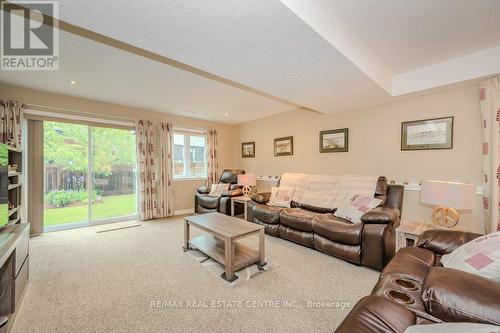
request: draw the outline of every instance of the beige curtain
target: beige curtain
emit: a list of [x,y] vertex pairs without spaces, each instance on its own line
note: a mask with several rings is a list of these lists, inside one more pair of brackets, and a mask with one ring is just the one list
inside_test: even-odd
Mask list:
[[139,216],[141,220],[146,220],[158,218],[164,218],[173,215],[174,203],[174,196],[172,182],[172,144],[173,140],[172,125],[162,122],[155,122],[144,120],[138,120],[136,124],[137,154],[139,165]]
[[27,146],[25,150],[27,154],[28,158],[26,170],[27,172],[27,185],[26,189],[27,211],[27,220],[30,224],[30,233],[34,235],[43,233],[44,223],[43,217],[44,209],[43,203],[44,197],[44,148],[43,121],[33,120],[28,120],[27,125],[27,134],[26,138]]
[[218,182],[218,162],[217,139],[217,130],[211,129],[206,131],[206,157],[208,166],[207,179],[207,186],[211,186],[213,184]]
[[480,102],[482,123],[483,145],[483,202],[485,217],[485,228],[488,233],[500,230],[499,221],[499,197],[500,175],[500,81],[500,77],[497,77],[481,82],[480,87]]
[[21,129],[22,128],[23,104],[19,102],[10,100],[0,100],[0,117],[1,121],[0,128],[0,142],[8,144],[13,147],[20,149],[21,147],[21,140],[22,136]]

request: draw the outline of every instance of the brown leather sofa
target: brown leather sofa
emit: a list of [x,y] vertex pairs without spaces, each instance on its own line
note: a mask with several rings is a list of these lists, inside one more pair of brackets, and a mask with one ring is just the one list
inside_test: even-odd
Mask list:
[[393,256],[395,251],[395,230],[399,225],[401,215],[404,187],[399,185],[388,185],[386,177],[379,177],[374,196],[382,200],[382,205],[364,214],[361,219],[362,223],[354,224],[334,216],[335,209],[325,209],[292,202],[291,208],[273,207],[266,205],[270,198],[270,193],[259,193],[251,196],[252,200],[247,204],[247,220],[264,226],[267,234],[289,240],[299,244],[313,248],[333,256],[341,258],[356,264],[370,267],[380,271]]
[[465,272],[443,267],[439,264],[441,256],[451,252],[463,244],[479,236],[478,234],[447,230],[431,230],[423,233],[417,243],[417,247],[402,248],[383,270],[370,296],[361,299],[337,329],[336,333],[398,333],[403,332],[409,326],[419,324],[427,324],[443,322],[468,322],[500,325],[500,283]]
[[[201,213],[218,212],[223,214],[230,215],[231,213],[231,197],[239,196],[243,195],[241,187],[237,185],[237,175],[241,174],[245,174],[245,170],[235,169],[225,169],[220,176],[219,183],[230,183],[228,191],[223,193],[221,197],[215,197],[207,196],[211,189],[206,186],[201,186],[195,195],[195,213]],[[235,205],[235,214],[243,214],[243,208],[239,207],[241,205]]]

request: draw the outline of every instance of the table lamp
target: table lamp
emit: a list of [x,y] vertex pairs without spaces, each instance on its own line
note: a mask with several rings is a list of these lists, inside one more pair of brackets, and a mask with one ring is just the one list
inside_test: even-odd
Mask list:
[[256,185],[256,175],[254,174],[240,174],[242,175],[237,175],[237,182],[239,186],[243,186],[243,194],[247,196],[251,194],[252,190],[252,188],[251,187]]
[[436,206],[433,211],[433,223],[439,225],[451,228],[457,225],[459,220],[459,215],[457,210],[466,210],[473,209],[475,205],[475,193],[474,186],[469,183],[464,183],[444,181],[437,181],[429,180],[421,182],[421,202],[430,205]]

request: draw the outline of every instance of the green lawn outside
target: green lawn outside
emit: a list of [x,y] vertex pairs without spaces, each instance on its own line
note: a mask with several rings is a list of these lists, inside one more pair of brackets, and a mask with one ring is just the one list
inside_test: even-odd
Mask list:
[[[134,194],[128,194],[126,195],[108,196],[102,197],[102,202],[94,203],[92,207],[92,220],[96,220],[106,218],[134,215],[136,212],[136,203]],[[76,207],[68,207],[49,209],[44,209],[44,226],[51,226],[77,222],[83,222],[87,221],[88,210],[88,206],[78,206]]]

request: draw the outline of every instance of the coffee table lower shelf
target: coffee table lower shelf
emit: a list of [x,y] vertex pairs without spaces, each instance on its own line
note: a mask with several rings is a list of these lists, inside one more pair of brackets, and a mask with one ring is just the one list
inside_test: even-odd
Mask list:
[[[203,234],[189,240],[189,244],[214,260],[225,266],[226,265],[225,242],[209,234]],[[259,262],[259,253],[256,251],[238,242],[234,242],[233,263],[234,271],[236,271],[253,264]]]

